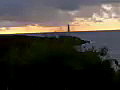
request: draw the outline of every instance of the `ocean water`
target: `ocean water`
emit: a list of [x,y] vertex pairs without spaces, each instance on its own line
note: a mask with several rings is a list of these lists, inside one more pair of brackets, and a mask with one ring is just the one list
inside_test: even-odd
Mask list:
[[92,45],[95,46],[96,48],[100,48],[106,46],[109,50],[109,52],[108,52],[111,57],[111,58],[115,58],[119,60],[120,62],[120,32],[118,31],[119,32],[114,31],[116,32],[82,32],[74,33],[70,33],[70,35],[78,37],[84,40],[92,41],[91,42],[91,47]]
[[30,34],[31,37],[31,35],[36,36],[53,36],[58,35],[59,37],[59,35],[74,36],[81,38],[81,39],[91,41],[90,47],[91,46],[95,46],[96,48],[100,48],[106,46],[109,50],[109,56],[110,54],[111,58],[115,58],[119,60],[120,62],[120,33],[119,31],[115,31],[115,32],[113,31],[111,32],[73,32],[59,33],[54,33],[50,34],[52,33],[44,34]]

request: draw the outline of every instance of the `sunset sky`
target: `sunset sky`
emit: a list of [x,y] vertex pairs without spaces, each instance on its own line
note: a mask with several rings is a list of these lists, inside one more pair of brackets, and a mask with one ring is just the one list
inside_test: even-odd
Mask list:
[[[1,30],[0,32],[1,34],[5,32],[23,32],[37,32],[33,29],[37,29],[38,31],[43,30],[40,32],[49,32],[60,31],[60,28],[62,28],[61,31],[66,31],[63,29],[67,29],[64,27],[68,24],[71,24],[72,31],[77,30],[113,30],[120,29],[120,0],[0,0],[0,24]],[[27,30],[26,25],[30,25],[36,24],[39,26],[33,28],[33,26],[31,29]],[[55,26],[54,28],[44,27],[44,28],[41,26]],[[56,29],[56,26],[60,26],[58,27]],[[9,27],[9,31],[8,28],[5,27]],[[15,28],[16,26],[17,28],[17,29]]]

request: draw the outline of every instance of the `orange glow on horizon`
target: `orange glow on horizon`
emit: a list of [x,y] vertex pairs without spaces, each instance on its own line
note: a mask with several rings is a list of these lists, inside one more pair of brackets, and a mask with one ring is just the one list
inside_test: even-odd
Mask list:
[[[73,21],[71,22],[70,23],[70,27],[71,31],[90,31],[105,30],[120,30],[120,15],[116,15],[118,14],[114,11],[114,8],[117,8],[115,7],[113,7],[112,4],[102,4],[99,12],[93,12],[93,13],[92,17],[86,18],[74,17]],[[36,24],[37,25],[31,25],[16,27],[0,27],[0,34],[10,34],[25,33],[37,33],[52,32],[67,32],[67,25],[65,26],[40,26]],[[74,11],[76,12],[72,12],[72,14],[74,14],[79,11]],[[119,6],[118,8],[120,8]]]
[[107,19],[102,20],[102,22],[94,22],[90,20],[83,20],[83,18],[76,18],[76,20],[70,24],[74,25],[70,27],[73,29],[71,30],[76,31],[81,31],[82,30],[87,31],[91,31],[104,30],[120,30],[120,21],[116,19],[113,18]]
[[[85,21],[78,21],[80,20],[76,21],[76,22],[80,22],[76,25],[75,26],[75,22],[73,22],[70,24],[71,31],[90,31],[105,30],[120,30],[120,22],[114,19],[108,19],[103,22],[99,22]],[[67,32],[67,25],[65,26],[43,26],[33,25],[35,26],[31,25],[26,25],[28,26],[14,27],[8,27],[10,28],[5,27],[1,27],[0,30],[0,34],[10,34],[25,33],[38,33],[53,32]]]
[[26,25],[28,26],[14,27],[8,27],[10,28],[2,27],[0,29],[0,34],[11,34],[24,33],[38,33],[51,32],[60,32],[63,31],[59,29],[61,28],[56,26],[55,27],[51,26],[53,27],[44,26],[40,26],[36,25],[32,26],[34,25]]

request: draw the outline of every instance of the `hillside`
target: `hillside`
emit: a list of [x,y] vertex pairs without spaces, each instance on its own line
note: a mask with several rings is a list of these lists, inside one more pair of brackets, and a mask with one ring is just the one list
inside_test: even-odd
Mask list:
[[106,86],[113,83],[114,70],[115,69],[111,68],[111,64],[109,60],[104,60],[99,56],[103,56],[106,55],[104,48],[103,51],[97,51],[93,48],[85,51],[86,52],[79,52],[73,47],[76,45],[81,45],[90,42],[82,40],[79,38],[68,36],[60,36],[59,38],[51,37],[52,38],[44,37],[38,37],[19,35],[12,35],[8,36],[4,35],[0,37],[0,51],[1,49],[0,56],[0,70],[1,72],[0,77],[2,85],[2,87],[8,87],[12,89],[12,90],[16,90],[18,87],[23,90],[23,89],[27,88],[42,88],[44,85],[52,89],[53,89],[55,85],[58,89],[63,87],[63,89],[68,88],[74,88],[74,90],[75,90],[75,87],[80,88],[84,87],[82,86],[84,85],[95,84],[99,85],[101,81],[102,82],[101,86]]

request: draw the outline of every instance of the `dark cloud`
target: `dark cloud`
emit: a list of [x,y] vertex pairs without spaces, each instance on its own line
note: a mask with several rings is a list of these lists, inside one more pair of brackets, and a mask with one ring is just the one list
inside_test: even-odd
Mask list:
[[[43,2],[42,3],[46,5],[54,7],[59,9],[66,10],[75,10],[79,8],[80,6],[87,5],[94,5],[98,4],[103,3],[115,2],[115,0],[43,0]],[[116,1],[116,2],[120,1],[120,0]]]
[[[45,23],[49,22],[53,22],[58,23],[56,22],[62,23],[66,23],[70,21],[72,17],[70,16],[72,15],[68,14],[68,11],[80,10],[82,10],[78,8],[85,6],[87,6],[92,5],[90,6],[94,5],[104,2],[113,2],[110,0],[0,0],[0,20],[18,21],[24,21],[41,22]],[[87,13],[89,17],[89,13],[91,16],[91,13],[90,12],[94,10],[88,9],[83,10],[85,11],[80,11],[86,13],[87,16]],[[120,0],[117,0],[119,1],[120,1]],[[88,10],[90,11],[87,11]],[[61,11],[63,12],[60,12]]]

